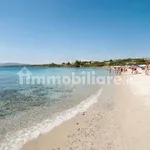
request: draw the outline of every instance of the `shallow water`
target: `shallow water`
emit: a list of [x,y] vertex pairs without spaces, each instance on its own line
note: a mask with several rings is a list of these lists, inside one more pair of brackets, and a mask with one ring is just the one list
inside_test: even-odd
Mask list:
[[[34,138],[44,131],[43,126],[45,127],[46,132],[51,129],[52,126],[57,125],[66,119],[64,118],[73,117],[76,109],[81,110],[81,107],[85,108],[88,106],[85,104],[91,104],[97,97],[97,92],[101,87],[103,85],[91,85],[91,83],[79,84],[72,84],[72,82],[65,84],[64,83],[58,84],[45,84],[32,84],[31,79],[29,84],[25,84],[27,80],[24,77],[24,84],[20,84],[20,80],[18,74],[21,68],[17,67],[18,68],[0,68],[0,145],[2,145],[0,149],[9,149],[13,150],[19,149],[21,145],[28,140]],[[36,68],[28,68],[32,75],[33,76],[45,76],[43,77],[52,76],[59,76],[62,80],[63,76],[71,78],[72,73],[80,77],[86,74],[95,71],[95,76],[107,76],[107,72],[101,69],[58,69]],[[84,100],[84,104],[80,103]],[[85,76],[86,79],[90,77]],[[90,100],[88,99],[90,96]],[[71,116],[71,112],[73,113]],[[77,107],[75,106],[80,105]]]

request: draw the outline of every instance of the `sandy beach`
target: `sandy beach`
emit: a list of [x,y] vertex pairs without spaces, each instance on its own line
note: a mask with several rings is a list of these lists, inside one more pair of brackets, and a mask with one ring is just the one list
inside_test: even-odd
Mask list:
[[[85,112],[79,114],[70,120],[66,122],[55,128],[50,132],[40,136],[37,139],[30,141],[23,146],[22,150],[60,150],[58,149],[67,150],[122,150],[149,150],[150,148],[149,139],[150,141],[150,112],[149,93],[148,89],[150,86],[150,77],[143,74],[139,75],[129,75],[132,79],[133,82],[129,85],[107,85],[103,87],[103,91],[99,98],[98,102],[91,107]],[[145,93],[140,91],[144,88]]]
[[0,150],[150,150],[150,41],[150,0],[13,0],[0,0]]

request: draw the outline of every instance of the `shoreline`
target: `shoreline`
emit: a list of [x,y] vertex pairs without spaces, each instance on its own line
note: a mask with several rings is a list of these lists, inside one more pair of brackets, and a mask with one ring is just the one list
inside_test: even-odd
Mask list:
[[[22,148],[22,150],[31,150],[42,149],[40,150],[55,149],[63,149],[61,148],[66,149],[65,145],[64,144],[68,139],[69,138],[73,136],[75,131],[80,131],[81,127],[84,128],[87,126],[87,121],[92,114],[93,116],[93,110],[95,110],[95,107],[101,105],[101,100],[106,98],[107,97],[109,105],[111,105],[111,102],[109,98],[113,96],[107,95],[106,95],[108,91],[106,92],[105,90],[105,94],[102,93],[99,97],[98,102],[97,102],[89,107],[86,111],[81,112],[72,118],[67,121],[64,122],[58,126],[54,127],[50,132],[42,134],[37,138],[27,142]],[[108,84],[106,88],[110,91],[109,94],[115,94],[112,92],[112,88],[115,86],[113,85],[112,84],[110,90],[109,88]],[[68,145],[67,147],[69,148],[70,146]],[[107,107],[111,107],[109,106],[104,106]],[[36,144],[39,143],[41,144]],[[106,105],[105,103],[104,105]],[[71,134],[72,132],[72,136]]]
[[[16,132],[15,134],[8,137],[7,137],[6,141],[4,141],[3,145],[0,146],[3,150],[3,147],[7,147],[9,149],[13,150],[17,150],[21,149],[22,145],[23,145],[29,141],[31,141],[43,135],[52,131],[53,129],[54,128],[61,125],[64,122],[66,122],[74,117],[80,113],[84,113],[87,109],[95,103],[97,102],[97,98],[101,95],[102,91],[102,87],[100,87],[98,91],[96,91],[86,99],[80,103],[76,106],[67,110],[64,111],[60,114],[54,118],[48,119],[35,126],[30,127],[25,129],[21,131]],[[7,143],[6,145],[4,144]]]
[[[104,150],[142,150],[140,149],[149,150],[150,148],[149,140],[150,138],[150,128],[149,124],[150,120],[150,103],[147,101],[149,96],[143,96],[142,93],[135,94],[134,92],[138,92],[135,86],[139,88],[140,84],[143,83],[143,76],[139,75],[135,75],[131,77],[133,77],[136,81],[141,79],[137,85],[133,84],[129,85],[117,85],[105,86],[103,92],[99,98],[98,102],[90,107],[86,112],[80,114],[56,127],[51,131],[45,134],[40,135],[39,137],[33,140],[26,143],[22,148],[22,150],[79,150],[84,149],[88,150],[92,149],[97,150],[101,149]],[[144,83],[143,87],[148,88]],[[149,81],[150,81],[150,78],[147,77]]]

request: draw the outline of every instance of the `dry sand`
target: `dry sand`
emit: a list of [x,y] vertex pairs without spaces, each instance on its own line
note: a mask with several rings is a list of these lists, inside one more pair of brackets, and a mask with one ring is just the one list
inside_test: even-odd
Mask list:
[[[135,95],[136,91],[138,92],[137,88],[134,88],[135,84],[137,86],[134,82],[132,85],[117,85],[105,86],[102,94],[99,98],[99,102],[89,108],[85,113],[80,114],[68,121],[55,128],[50,132],[39,137],[38,138],[27,143],[23,146],[22,150],[83,150],[150,150],[150,102],[148,105],[146,98],[141,94]],[[136,77],[137,76],[133,76],[133,78],[137,84]]]

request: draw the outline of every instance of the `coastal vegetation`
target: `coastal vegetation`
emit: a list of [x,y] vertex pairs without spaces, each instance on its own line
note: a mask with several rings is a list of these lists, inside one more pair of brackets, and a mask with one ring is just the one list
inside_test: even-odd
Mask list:
[[60,64],[53,63],[47,64],[40,64],[36,65],[38,64],[33,65],[25,64],[20,64],[14,65],[15,64],[10,65],[12,64],[6,65],[1,65],[0,67],[20,67],[24,66],[33,67],[52,68],[74,68],[72,67],[76,68],[93,67],[97,67],[112,66],[123,65],[121,66],[126,65],[140,65],[150,63],[150,58],[127,58],[125,59],[116,59],[112,60],[112,59],[105,61],[85,61],[77,60],[74,62],[64,62]]

